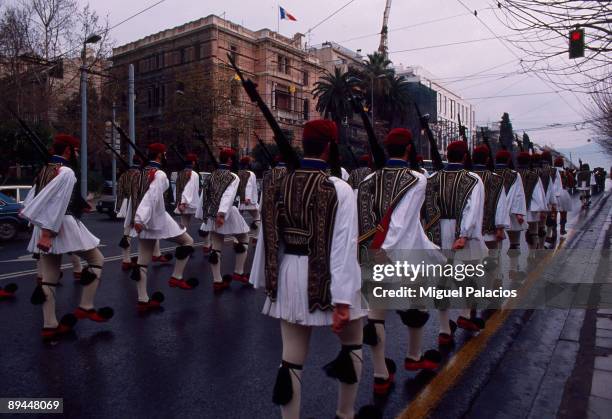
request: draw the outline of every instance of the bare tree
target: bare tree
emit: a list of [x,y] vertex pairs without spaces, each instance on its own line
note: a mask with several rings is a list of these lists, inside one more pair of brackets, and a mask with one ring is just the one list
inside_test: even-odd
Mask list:
[[600,83],[597,87],[595,93],[591,94],[592,104],[589,112],[594,116],[591,122],[594,132],[596,141],[600,144],[609,155],[612,155],[612,80],[609,79]]
[[[499,20],[514,32],[507,39],[526,54],[521,61],[524,69],[537,72],[560,88],[589,93],[601,82],[610,77],[610,54],[612,50],[612,1],[583,0],[507,0],[496,2],[498,7],[493,9]],[[569,30],[582,27],[585,31],[585,58],[574,60],[567,58]]]

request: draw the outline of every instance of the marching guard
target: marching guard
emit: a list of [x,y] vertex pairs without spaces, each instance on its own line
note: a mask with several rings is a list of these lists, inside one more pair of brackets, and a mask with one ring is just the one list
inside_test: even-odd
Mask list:
[[[87,319],[97,322],[107,322],[113,315],[113,309],[106,307],[95,310],[94,299],[100,282],[104,258],[98,247],[100,241],[85,226],[80,220],[81,215],[88,209],[84,200],[80,199],[77,179],[68,162],[76,162],[80,140],[72,136],[64,134],[57,134],[54,139],[52,147],[54,155],[38,174],[34,185],[27,198],[21,215],[34,225],[33,233],[27,251],[40,255],[42,281],[37,286],[31,298],[32,303],[41,304],[44,318],[42,333],[43,339],[55,339],[70,331],[78,319]],[[80,303],[73,313],[66,315],[58,322],[56,315],[55,302],[56,287],[60,278],[62,255],[70,252],[81,257],[87,262],[87,266],[82,272],[79,282],[83,286]]]
[[342,346],[338,357],[325,367],[327,374],[339,380],[339,391],[336,415],[341,418],[352,418],[363,361],[362,348],[362,318],[366,313],[361,308],[361,277],[357,257],[357,211],[354,193],[347,183],[326,173],[330,143],[337,141],[337,129],[333,121],[318,120],[305,123],[303,134],[304,158],[299,169],[288,173],[275,184],[275,188],[264,189],[264,213],[267,209],[265,205],[267,195],[278,196],[278,205],[264,215],[254,259],[251,281],[257,288],[265,288],[267,295],[263,313],[279,319],[283,344],[282,358],[273,392],[273,401],[280,405],[283,418],[300,418],[301,378],[313,327],[330,326],[339,337]]
[[131,237],[138,237],[139,245],[139,251],[137,263],[132,272],[132,279],[137,282],[138,297],[137,310],[146,311],[159,308],[164,298],[162,293],[158,291],[149,297],[147,286],[147,276],[148,266],[152,260],[156,242],[162,239],[172,241],[178,244],[175,253],[176,260],[172,277],[168,280],[169,287],[190,290],[198,285],[197,279],[191,278],[187,280],[183,280],[183,273],[190,256],[193,252],[193,240],[186,231],[186,229],[179,226],[165,209],[164,193],[170,186],[167,176],[162,169],[162,162],[165,161],[166,145],[159,143],[153,143],[148,146],[149,163],[143,168],[138,188],[132,190],[131,206],[130,222],[133,226],[130,231]]
[[193,169],[198,159],[197,155],[193,153],[188,153],[185,157],[186,162],[184,169],[178,172],[176,182],[176,193],[175,204],[176,202],[175,214],[180,214],[180,226],[186,229],[188,228],[200,202],[199,192],[200,194],[200,179],[199,174]]
[[[248,238],[249,227],[237,208],[234,204],[240,183],[239,177],[231,171],[231,165],[237,153],[232,149],[223,149],[220,153],[218,168],[213,171],[204,184],[202,192],[202,200],[195,216],[203,221],[200,231],[210,234],[212,248],[209,256],[209,260],[213,276],[213,291],[220,292],[228,288],[232,280],[245,284],[248,284],[248,275],[243,271],[248,252],[249,243]],[[227,234],[235,237],[238,242],[233,245],[236,257],[233,275],[221,276],[221,253],[223,248],[224,238]]]
[[259,227],[260,221],[257,184],[255,173],[250,170],[249,171],[252,159],[248,156],[245,156],[240,159],[241,170],[239,170],[238,175],[240,182],[238,190],[239,202],[239,209],[241,213],[247,213],[251,216],[252,220],[250,227],[254,231]]
[[541,217],[541,213],[548,210],[544,188],[541,180],[537,172],[529,167],[532,159],[528,152],[521,151],[517,157],[517,171],[520,175],[523,185],[527,213],[526,222],[527,220],[526,242],[531,250],[539,248],[538,232],[539,224]]
[[557,184],[557,196],[558,204],[557,208],[559,215],[559,225],[560,227],[559,232],[562,237],[567,234],[566,228],[567,218],[567,212],[573,210],[573,202],[569,192],[570,185],[568,172],[564,168],[564,159],[561,157],[557,157],[554,162],[555,169],[557,170],[559,181]]
[[351,171],[347,181],[353,190],[357,191],[359,185],[366,177],[372,173],[372,169],[370,167],[370,155],[364,155],[359,158],[358,163],[358,167]]
[[[479,176],[465,169],[464,164],[468,154],[467,142],[459,140],[450,143],[447,148],[447,155],[448,163],[445,169],[432,174],[428,179],[427,190],[424,206],[426,232],[433,242],[445,250],[455,250],[455,260],[472,261],[482,260],[488,253],[482,233],[485,192],[483,183]],[[456,324],[450,321],[449,312],[445,306],[439,309],[440,327],[438,340],[439,344],[444,346],[451,345],[454,341],[454,330],[457,326],[470,331],[479,331],[484,325],[481,319],[471,316],[469,308],[462,309]]]
[[[383,249],[393,261],[392,250],[421,252],[440,249],[429,240],[423,229],[420,219],[420,213],[425,197],[427,178],[422,174],[409,168],[407,162],[411,147],[413,147],[411,131],[403,128],[395,128],[385,138],[384,145],[389,158],[384,168],[376,171],[359,183],[357,198],[359,229],[359,244],[362,248],[372,250]],[[364,342],[372,347],[374,370],[374,394],[385,395],[390,391],[396,370],[394,361],[385,357],[385,343],[386,339],[385,322],[386,310],[370,309],[366,326],[364,328]],[[423,329],[429,318],[429,312],[416,308],[398,311],[402,321],[408,328],[408,345],[403,367],[408,371],[423,370],[432,370],[439,367],[441,357],[437,350],[431,350],[421,353]]]

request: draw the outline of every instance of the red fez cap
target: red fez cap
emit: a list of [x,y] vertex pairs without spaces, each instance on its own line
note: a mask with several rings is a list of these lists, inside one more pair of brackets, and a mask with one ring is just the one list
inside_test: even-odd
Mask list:
[[498,162],[502,162],[507,163],[511,158],[511,153],[507,150],[500,150],[496,153],[495,158],[495,160]]
[[424,159],[425,158],[421,155],[419,153],[416,157],[417,162],[422,163],[423,163]]
[[564,163],[564,159],[561,157],[557,157],[554,161],[554,166],[559,167],[563,167]]
[[236,153],[236,151],[234,149],[230,148],[223,148],[220,152],[220,157],[221,163],[223,163],[227,161],[229,159],[234,157]]
[[53,143],[59,145],[64,145],[74,147],[79,147],[80,145],[80,140],[77,138],[71,135],[67,134],[60,134],[62,133],[55,135]]
[[312,141],[328,143],[329,142],[337,142],[338,138],[338,131],[335,122],[328,120],[314,120],[306,123],[303,128],[303,141]]
[[185,157],[186,160],[190,162],[197,162],[198,158],[198,156],[194,153],[188,153]]
[[467,144],[465,141],[459,140],[458,140],[451,142],[447,147],[447,152],[467,153],[468,149]]
[[370,156],[366,154],[365,154],[361,156],[360,155],[359,161],[366,162],[370,163]]
[[250,156],[243,156],[240,160],[240,164],[246,165],[250,163],[252,160]]
[[541,158],[543,161],[552,162],[552,154],[547,150],[546,150],[541,153]]
[[274,162],[277,163],[283,162],[283,157],[279,154],[274,157]]
[[412,140],[412,136],[411,132],[407,129],[403,128],[393,128],[388,134],[384,141],[384,145],[409,145]]
[[162,153],[166,152],[166,147],[164,144],[160,143],[153,143],[148,146],[148,150],[151,152],[156,153]]
[[528,152],[523,151],[519,153],[517,157],[517,160],[519,164],[528,164],[531,158],[531,157]]
[[482,144],[474,148],[472,155],[474,163],[479,164],[485,164],[487,160],[489,152],[489,148],[484,144]]
[[535,153],[531,155],[531,160],[536,163],[541,161],[542,159],[542,154],[540,153]]

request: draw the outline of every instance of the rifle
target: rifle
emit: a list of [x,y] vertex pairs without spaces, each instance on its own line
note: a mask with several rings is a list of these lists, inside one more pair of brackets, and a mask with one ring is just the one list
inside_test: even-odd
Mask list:
[[[27,124],[10,106],[6,106],[10,113],[15,117],[22,128],[26,133],[26,135],[29,139],[45,164],[49,161],[51,154],[43,142],[38,136]],[[75,206],[77,211],[81,213],[91,210],[91,206],[79,192],[76,196]],[[76,157],[73,149],[72,152],[71,165],[73,165],[77,181],[73,188],[80,189],[80,167],[76,161]]]
[[[459,132],[461,139],[468,145],[468,144],[466,133],[466,127],[462,125],[460,117],[460,115],[458,112],[457,117],[458,115]],[[472,163],[471,154],[468,146],[464,164],[465,169],[470,170],[472,169]]]
[[215,169],[219,167],[219,163],[212,151],[203,134],[201,134],[197,127],[194,124],[194,129],[196,137],[200,139],[202,142],[206,151],[209,155]]
[[120,135],[120,136],[124,138],[127,142],[134,150],[137,155],[141,158],[143,166],[147,164],[148,160],[149,160],[147,155],[139,148],[122,128],[114,122],[112,122],[112,125],[116,128]]
[[487,167],[490,171],[494,172],[495,170],[494,156],[493,155],[491,146],[487,136],[486,135],[485,133],[484,126],[481,130],[482,135],[483,139],[483,143],[487,146],[488,149],[489,159]]
[[94,137],[101,143],[117,157],[120,162],[124,165],[126,169],[130,169],[130,167],[129,162],[128,162],[122,157],[120,153],[115,150],[116,149],[106,142],[102,140],[98,137]]
[[521,142],[519,141],[518,136],[515,132],[515,140],[521,152],[525,151],[524,150],[524,148]]
[[430,146],[430,155],[431,153],[433,167],[435,171],[439,171],[444,169],[444,164],[441,156],[438,149],[437,144],[434,137],[429,125],[427,116],[423,116],[420,111],[418,104],[415,101],[414,103],[421,127],[425,132],[429,142]]
[[267,160],[270,167],[274,167],[275,165],[274,159],[273,157],[267,148],[267,147],[263,141],[254,130],[253,133],[256,139],[260,145]]
[[174,152],[179,159],[184,166],[187,162],[183,155],[180,153],[175,144],[174,142],[173,144],[171,144],[169,148]]
[[384,167],[386,163],[386,158],[385,153],[378,141],[370,120],[363,107],[362,101],[357,98],[355,94],[351,92],[350,95],[350,100],[356,113],[360,115],[363,124],[368,136],[368,141],[375,169],[380,169]]
[[290,170],[294,170],[300,167],[300,161],[298,155],[289,142],[266,104],[257,91],[257,87],[253,81],[244,77],[241,71],[236,65],[234,57],[228,53],[227,56],[230,63],[240,80],[244,89],[252,102],[258,106],[263,115],[274,134],[274,139],[277,144],[279,151]]

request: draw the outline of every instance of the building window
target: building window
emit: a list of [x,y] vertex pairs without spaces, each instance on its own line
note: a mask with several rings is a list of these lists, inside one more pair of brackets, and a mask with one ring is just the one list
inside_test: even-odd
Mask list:
[[288,90],[287,86],[277,85],[275,91],[275,105],[277,109],[281,110],[290,111],[291,109],[291,96]]
[[289,74],[289,58],[280,54],[278,54],[277,61],[277,70],[282,73],[287,74]]
[[185,92],[185,87],[184,83],[179,81],[179,82],[176,83],[176,92],[182,94],[186,93]]
[[304,120],[309,120],[309,106],[310,104],[308,99],[304,99],[303,102],[303,116]]
[[165,106],[166,90],[166,85],[164,84],[163,83],[160,87],[160,104],[163,108]]
[[304,86],[308,86],[309,84],[309,75],[308,71],[304,71],[303,76],[303,84]]
[[147,103],[148,109],[150,109],[152,108],[153,98],[153,89],[150,87],[147,91]]
[[233,60],[238,64],[237,58],[238,52],[237,54],[238,49],[236,45],[230,45],[230,54]]

